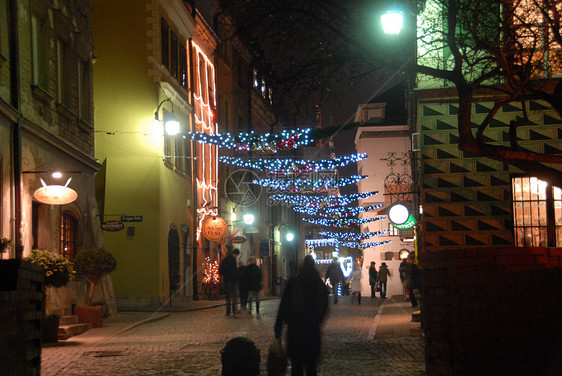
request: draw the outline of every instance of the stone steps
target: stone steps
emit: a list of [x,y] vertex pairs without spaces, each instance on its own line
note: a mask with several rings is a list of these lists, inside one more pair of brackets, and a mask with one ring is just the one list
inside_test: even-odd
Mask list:
[[78,316],[72,315],[74,316],[61,316],[58,331],[58,340],[65,340],[73,336],[81,334],[92,328],[92,323],[78,323]]

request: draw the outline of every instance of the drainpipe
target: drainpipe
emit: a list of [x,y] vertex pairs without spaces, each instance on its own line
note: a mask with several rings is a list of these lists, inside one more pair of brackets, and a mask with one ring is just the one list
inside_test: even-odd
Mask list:
[[[191,147],[191,157],[192,179],[192,191],[193,201],[192,205],[193,211],[193,223],[192,250],[192,300],[199,300],[198,293],[198,266],[197,255],[198,249],[196,237],[198,220],[197,213],[197,208],[198,204],[197,197],[197,186],[196,182],[197,172],[196,147],[197,143],[193,139],[190,141]],[[190,37],[189,42],[190,80],[193,86],[194,80],[193,53],[193,41]],[[191,117],[192,132],[196,131],[194,114],[192,112]],[[191,103],[194,104],[194,91],[192,86],[191,89]]]
[[15,241],[15,259],[22,259],[23,254],[22,227],[22,169],[21,164],[22,156],[21,133],[20,90],[19,51],[18,26],[18,7],[17,0],[9,0],[8,9],[9,30],[8,31],[9,38],[10,86],[10,102],[17,112],[17,118],[16,122],[12,124],[11,134],[12,150],[12,169],[14,188],[14,222],[13,233]]

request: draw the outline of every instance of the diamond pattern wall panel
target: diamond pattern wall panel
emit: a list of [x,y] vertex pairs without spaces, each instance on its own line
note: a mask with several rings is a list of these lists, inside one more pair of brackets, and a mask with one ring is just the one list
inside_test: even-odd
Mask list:
[[[463,152],[458,150],[458,140],[457,121],[458,105],[437,98],[432,102],[418,102],[418,109],[422,146],[420,153],[421,157],[421,202],[423,206],[423,236],[422,245],[427,250],[479,247],[488,245],[492,246],[509,245],[513,244],[513,227],[510,172],[509,164]],[[562,154],[562,120],[545,102],[533,100],[526,103],[531,125],[518,127],[517,138],[524,149],[547,154]],[[521,104],[514,103],[503,106],[492,121],[485,134],[486,142],[502,145],[508,145],[508,123],[522,118]],[[479,102],[472,105],[472,129],[474,133],[492,106],[492,102]]]

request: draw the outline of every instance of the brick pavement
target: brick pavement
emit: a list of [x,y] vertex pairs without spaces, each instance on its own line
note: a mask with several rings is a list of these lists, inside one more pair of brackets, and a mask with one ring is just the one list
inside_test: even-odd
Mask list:
[[[236,336],[246,336],[252,339],[261,350],[263,375],[265,375],[265,360],[268,347],[273,338],[273,329],[278,299],[262,301],[262,314],[258,316],[241,313],[234,318],[226,318],[224,307],[216,307],[216,302],[207,304],[203,302],[174,308],[179,312],[138,313],[120,313],[111,319],[105,320],[103,328],[97,328],[58,344],[42,348],[42,375],[125,375],[221,375],[220,351],[229,339]],[[424,375],[424,353],[420,324],[410,322],[412,308],[398,297],[384,300],[365,298],[362,305],[352,304],[349,297],[343,297],[337,306],[333,304],[323,329],[323,347],[319,375]],[[211,305],[208,309],[190,310]]]

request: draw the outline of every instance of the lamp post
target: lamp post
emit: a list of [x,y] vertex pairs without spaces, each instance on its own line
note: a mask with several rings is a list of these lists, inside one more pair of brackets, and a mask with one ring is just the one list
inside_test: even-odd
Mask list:
[[[395,7],[381,15],[381,21],[384,31],[389,37],[396,36],[401,33],[405,34],[406,49],[408,56],[406,56],[407,61],[404,65],[407,71],[406,76],[407,95],[406,96],[409,130],[413,141],[413,136],[416,131],[416,100],[415,95],[416,79],[416,75],[415,71],[409,70],[407,66],[411,62],[415,62],[417,58],[417,14],[423,4],[419,3],[415,0],[406,0],[401,10]],[[390,208],[389,213],[389,218],[393,210],[391,222],[397,225],[404,225],[410,222],[410,217],[412,217],[414,223],[419,222],[420,209],[417,185],[417,166],[415,153],[411,153],[411,166],[412,188],[409,193],[413,196],[410,209],[402,203],[397,203]],[[414,230],[414,239],[416,239],[417,227]],[[404,19],[406,23],[404,26]]]

